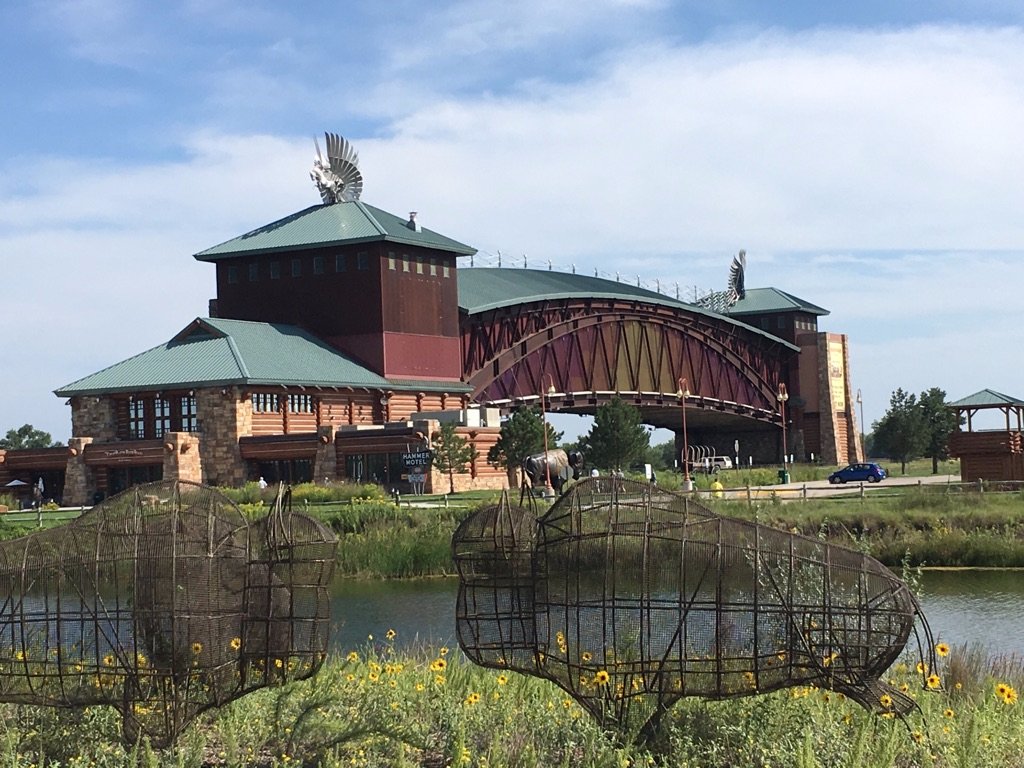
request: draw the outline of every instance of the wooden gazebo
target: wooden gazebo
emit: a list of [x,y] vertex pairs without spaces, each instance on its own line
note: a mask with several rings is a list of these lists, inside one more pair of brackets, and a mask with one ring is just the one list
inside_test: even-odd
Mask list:
[[[958,424],[966,422],[966,431],[959,429],[949,436],[949,453],[960,460],[962,480],[966,482],[981,480],[1024,480],[1024,400],[988,389],[986,389],[947,405],[957,412]],[[997,410],[1003,415],[1004,428],[974,430],[974,420],[979,412]]]

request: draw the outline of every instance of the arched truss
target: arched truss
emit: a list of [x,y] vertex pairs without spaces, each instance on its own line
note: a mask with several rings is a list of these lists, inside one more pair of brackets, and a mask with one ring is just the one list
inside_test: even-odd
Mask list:
[[643,406],[677,406],[678,379],[686,378],[690,396],[687,406],[723,411],[764,422],[779,423],[776,393],[794,350],[785,343],[720,316],[660,304],[629,300],[574,297],[506,306],[465,317],[462,324],[463,371],[477,402],[498,405],[534,400],[553,386],[557,395],[549,400],[550,409],[584,410],[617,396],[626,397]]

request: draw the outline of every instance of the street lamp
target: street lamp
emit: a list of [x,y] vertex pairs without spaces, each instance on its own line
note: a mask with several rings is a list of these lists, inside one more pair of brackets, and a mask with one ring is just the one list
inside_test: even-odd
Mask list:
[[541,379],[542,388],[545,377],[550,382],[546,393],[541,394],[544,450],[545,479],[546,481],[544,495],[549,498],[554,495],[551,483],[550,474],[550,466],[548,454],[548,438],[546,416],[546,406],[545,397],[555,394],[555,390],[552,377],[548,374],[542,374]]
[[778,386],[777,398],[780,404],[780,413],[782,422],[783,469],[785,472],[787,460],[787,433],[785,411],[785,406],[786,402],[789,398],[788,392],[785,384],[780,382]]
[[862,452],[861,460],[867,460],[866,451],[864,445],[865,432],[866,426],[864,421],[863,408],[863,400],[860,388],[858,388],[856,395],[856,403],[858,404],[860,413],[860,418],[861,454]]
[[677,380],[678,388],[676,395],[679,399],[681,404],[681,415],[683,438],[683,448],[682,459],[684,472],[683,491],[688,492],[693,491],[693,483],[690,477],[689,470],[689,459],[686,414],[686,400],[690,394],[687,383],[686,377],[681,377]]

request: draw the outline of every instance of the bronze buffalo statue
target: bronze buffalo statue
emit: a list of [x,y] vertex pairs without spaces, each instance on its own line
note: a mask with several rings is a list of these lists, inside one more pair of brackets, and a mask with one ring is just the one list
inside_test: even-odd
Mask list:
[[528,456],[523,462],[523,470],[524,478],[529,480],[531,487],[544,487],[549,477],[551,486],[559,494],[569,480],[578,480],[583,466],[583,454],[577,451],[567,452],[561,449],[554,449]]
[[593,479],[576,483],[539,519],[526,509],[510,505],[507,498],[466,518],[453,536],[453,553],[460,580],[456,613],[458,641],[469,658],[480,665],[552,679],[606,725],[627,733],[651,733],[664,712],[683,696],[725,699],[809,684],[841,692],[870,710],[902,715],[914,708],[914,700],[880,680],[915,632],[923,669],[935,669],[930,630],[909,587],[892,572],[867,554],[749,521],[719,516],[688,496],[673,494],[650,484],[624,480],[608,493],[598,493]]
[[0,701],[67,707],[107,703],[122,711],[124,739],[130,743],[145,735],[157,746],[169,745],[194,716],[269,684],[309,677],[319,668],[326,653],[329,618],[328,586],[333,569],[336,541],[330,531],[310,517],[293,512],[281,496],[270,515],[250,522],[234,503],[213,488],[177,481],[141,485],[109,498],[66,525],[0,543]]

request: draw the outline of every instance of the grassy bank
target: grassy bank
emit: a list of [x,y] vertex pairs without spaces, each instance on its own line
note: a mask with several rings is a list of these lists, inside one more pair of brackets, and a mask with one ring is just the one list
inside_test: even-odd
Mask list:
[[[913,565],[985,567],[1024,567],[1024,495],[970,494],[949,495],[911,489],[901,496],[843,502],[825,499],[789,504],[766,502],[749,506],[745,502],[711,501],[712,508],[724,514],[753,520],[865,551],[893,567],[906,560]],[[455,527],[475,506],[400,507],[388,502],[367,502],[344,507],[311,505],[311,512],[322,517],[340,535],[339,570],[344,575],[383,578],[451,574],[450,540]]]
[[326,766],[473,766],[479,768],[545,766],[601,767],[664,766],[715,768],[929,766],[933,768],[1019,766],[1024,760],[1024,719],[1015,692],[1024,689],[1024,674],[1019,660],[994,660],[956,649],[939,663],[943,690],[922,691],[920,677],[905,664],[896,664],[885,679],[915,696],[921,708],[904,722],[870,714],[837,694],[818,689],[800,688],[717,703],[685,699],[675,705],[657,738],[647,747],[623,746],[602,730],[571,698],[549,681],[476,667],[447,649],[426,647],[415,653],[395,652],[388,639],[330,659],[315,679],[249,695],[200,721],[183,735],[177,750],[157,755],[142,745],[127,751],[119,745],[118,716],[109,708],[91,708],[77,713],[31,707],[0,706],[0,764],[7,766]]

